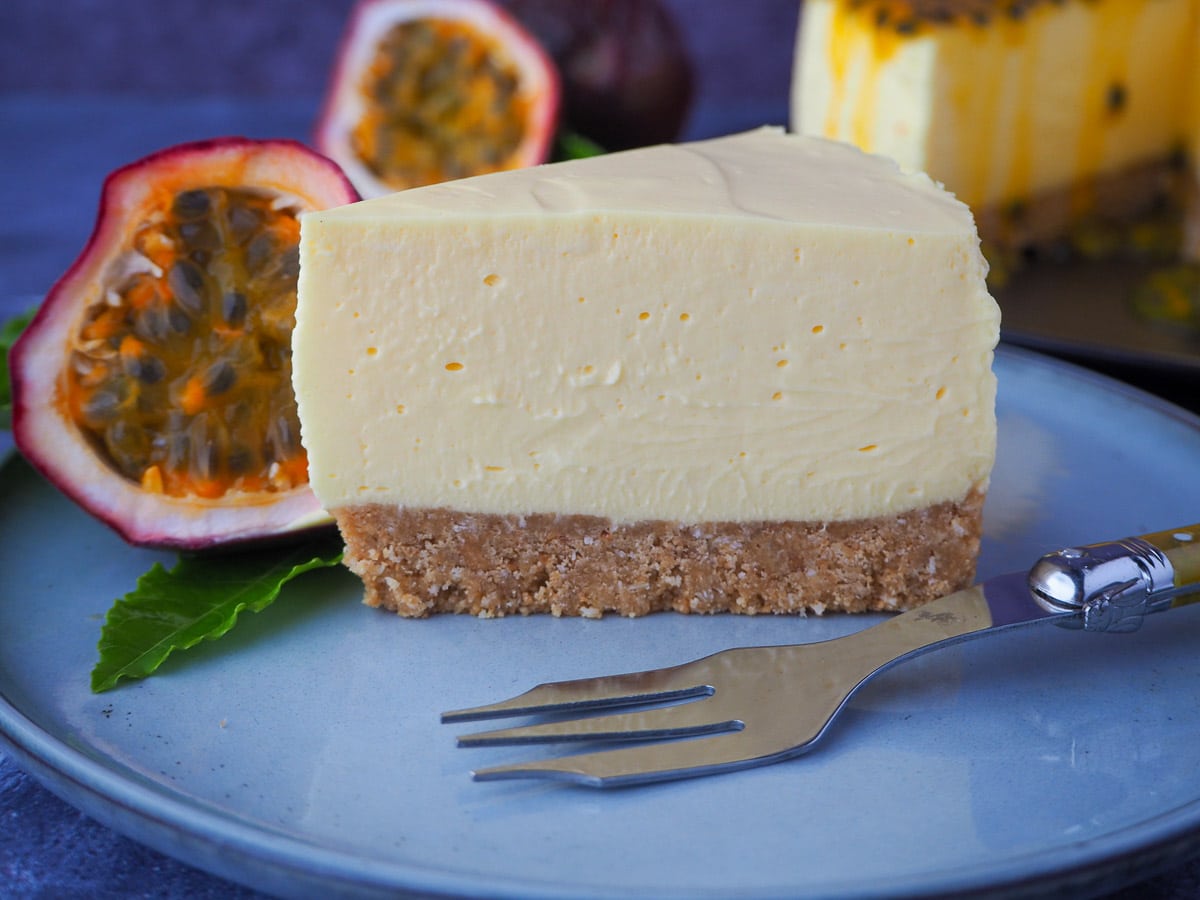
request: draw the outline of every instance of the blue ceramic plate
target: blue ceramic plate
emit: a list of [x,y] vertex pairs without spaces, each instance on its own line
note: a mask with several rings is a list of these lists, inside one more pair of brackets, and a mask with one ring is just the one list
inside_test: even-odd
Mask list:
[[[1154,617],[1135,635],[1092,635],[1049,626],[950,648],[889,672],[862,691],[816,752],[788,763],[721,776],[609,792],[552,784],[469,781],[472,766],[529,757],[529,749],[459,750],[438,712],[494,700],[541,681],[670,664],[732,645],[819,640],[858,630],[878,617],[825,619],[655,616],[644,620],[470,619],[403,620],[360,606],[357,580],[341,570],[313,573],[265,613],[248,616],[226,639],[173,657],[156,677],[97,696],[88,690],[102,615],[160,554],[133,550],[58,495],[17,458],[0,470],[0,730],[21,763],[82,810],[143,842],[221,875],[281,894],[421,892],[531,897],[736,897],[880,895],[1107,885],[1195,847],[1192,834],[1200,824],[1200,608]],[[1026,568],[1046,548],[1177,526],[1200,519],[1200,421],[1105,380],[1025,352],[1004,351],[998,356],[1000,448],[987,511],[981,575]]]

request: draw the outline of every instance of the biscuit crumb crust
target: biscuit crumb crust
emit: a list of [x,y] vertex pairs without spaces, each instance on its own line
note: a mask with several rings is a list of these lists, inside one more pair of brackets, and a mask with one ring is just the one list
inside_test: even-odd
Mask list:
[[406,509],[370,503],[334,512],[346,544],[345,564],[364,581],[364,603],[415,618],[440,613],[464,613],[484,617],[541,613],[598,618],[609,612],[630,617],[671,610],[683,613],[797,614],[904,610],[971,584],[980,543],[984,489],[976,488],[964,498],[893,516],[846,522],[725,522],[688,525],[660,520],[617,525],[604,518],[585,516],[472,514],[443,509]]

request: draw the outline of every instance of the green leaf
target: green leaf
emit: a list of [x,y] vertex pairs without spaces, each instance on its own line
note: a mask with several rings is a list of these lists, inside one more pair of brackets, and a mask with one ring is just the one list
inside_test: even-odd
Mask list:
[[18,337],[33,318],[36,310],[31,310],[8,319],[0,328],[0,428],[9,428],[11,424],[11,391],[8,358],[10,349]]
[[556,136],[553,158],[557,161],[585,158],[604,154],[605,150],[600,145],[583,135],[564,128],[559,130]]
[[138,580],[136,589],[117,600],[106,616],[98,646],[99,660],[91,673],[91,689],[98,693],[113,688],[121,678],[142,678],[154,672],[173,650],[189,648],[202,640],[218,638],[234,626],[243,609],[258,612],[274,602],[284,584],[308,570],[335,566],[341,561],[342,547],[337,538],[323,538],[292,547],[242,553],[234,555],[183,557],[169,572],[158,562]]

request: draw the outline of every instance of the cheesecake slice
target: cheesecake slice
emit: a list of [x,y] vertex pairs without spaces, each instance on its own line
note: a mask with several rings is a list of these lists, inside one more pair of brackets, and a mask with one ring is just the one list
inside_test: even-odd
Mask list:
[[851,142],[864,149],[894,157],[904,169],[928,172],[973,209],[984,240],[1003,248],[1053,243],[1086,222],[1127,221],[1172,203],[1182,208],[1186,190],[1185,151],[1189,142],[1199,4],[1194,0],[804,0],[792,87],[792,128],[797,131]]
[[537,612],[590,616],[658,611],[780,613],[901,609],[958,588],[972,579],[995,444],[993,355],[999,313],[984,284],[986,269],[969,209],[926,178],[843,144],[766,129],[691,144],[658,146],[423,187],[303,217],[293,371],[312,488],[343,531],[347,565],[365,581],[365,601],[412,617],[451,610],[485,616]]

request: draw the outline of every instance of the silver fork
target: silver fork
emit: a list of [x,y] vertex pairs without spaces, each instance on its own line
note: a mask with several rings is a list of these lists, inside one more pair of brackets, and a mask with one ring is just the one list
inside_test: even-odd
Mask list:
[[[1064,549],[1043,556],[1029,572],[1003,575],[942,598],[845,637],[815,643],[728,649],[681,665],[639,672],[542,684],[518,696],[493,704],[442,713],[445,723],[516,716],[570,713],[576,717],[460,736],[456,743],[464,747],[561,742],[634,742],[632,746],[475,770],[474,779],[543,778],[606,787],[699,776],[777,762],[809,751],[855,691],[878,672],[931,650],[1015,627],[1047,622],[1094,631],[1134,631],[1145,615],[1184,605],[1200,597],[1187,594],[1200,588],[1200,524],[1121,540]],[[659,703],[656,709],[579,718],[590,711]]]

